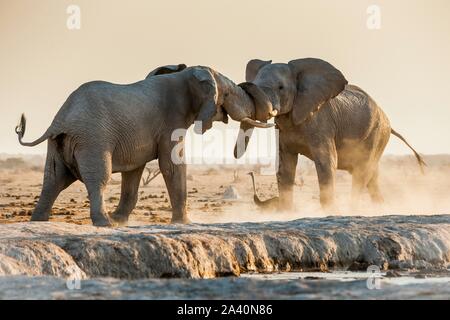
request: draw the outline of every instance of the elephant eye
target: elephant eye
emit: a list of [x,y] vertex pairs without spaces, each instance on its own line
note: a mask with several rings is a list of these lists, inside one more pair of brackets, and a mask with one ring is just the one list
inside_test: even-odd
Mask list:
[[279,90],[283,90],[284,88],[281,84],[278,88]]

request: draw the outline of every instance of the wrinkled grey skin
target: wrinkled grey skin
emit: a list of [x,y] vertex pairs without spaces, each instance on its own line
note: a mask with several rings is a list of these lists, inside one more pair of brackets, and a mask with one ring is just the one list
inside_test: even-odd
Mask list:
[[[293,190],[298,154],[303,155],[315,162],[320,188],[320,203],[326,209],[334,209],[335,177],[337,169],[345,170],[352,174],[352,203],[356,208],[361,192],[367,187],[373,202],[382,202],[383,200],[378,183],[378,162],[392,133],[404,141],[414,152],[420,165],[424,164],[423,160],[399,134],[392,130],[387,116],[370,96],[361,89],[353,85],[349,85],[341,72],[323,60],[309,58],[295,60],[285,63],[272,64],[271,61],[251,60],[246,67],[246,81],[253,83],[261,91],[255,101],[256,106],[267,103],[264,99],[268,99],[279,112],[275,120],[276,126],[279,130],[279,168],[277,175],[279,199],[268,199],[267,206],[277,200],[280,209],[292,210],[293,206]],[[236,144],[235,156],[239,157],[246,151]]]
[[175,129],[187,129],[195,120],[202,121],[202,128],[195,128],[197,133],[203,133],[212,126],[212,122],[217,120],[227,122],[229,113],[232,119],[239,121],[246,117],[256,118],[254,103],[241,88],[219,73],[207,67],[188,67],[180,65],[162,67],[151,72],[146,79],[132,84],[121,85],[100,81],[86,83],[72,93],[57,114],[51,125],[42,137],[31,143],[21,142],[25,129],[25,117],[16,129],[21,145],[33,146],[48,139],[48,147],[42,192],[31,219],[33,221],[48,221],[53,204],[59,193],[77,180],[81,180],[86,186],[90,202],[90,213],[93,224],[97,226],[111,226],[112,222],[105,211],[103,193],[112,173],[122,172],[121,196],[119,205],[111,216],[113,221],[124,225],[137,202],[139,182],[146,163],[157,158],[168,190],[173,212],[172,223],[189,223],[186,211],[186,165],[174,163],[170,154],[176,145],[179,151],[184,142],[172,141],[171,136]]

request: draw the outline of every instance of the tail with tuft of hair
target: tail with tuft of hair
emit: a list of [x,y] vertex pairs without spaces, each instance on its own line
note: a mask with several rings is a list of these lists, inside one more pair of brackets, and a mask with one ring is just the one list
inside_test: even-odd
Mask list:
[[420,154],[410,145],[404,137],[393,129],[391,127],[391,134],[392,134],[397,137],[405,143],[413,152],[417,160],[421,171],[423,175],[424,173],[424,167],[428,166],[427,165]]
[[18,136],[19,142],[22,146],[35,146],[48,139],[49,135],[47,130],[41,137],[36,140],[32,142],[23,142],[22,140],[26,130],[26,119],[24,114],[22,114],[21,117],[20,122],[18,126],[16,126],[15,131]]

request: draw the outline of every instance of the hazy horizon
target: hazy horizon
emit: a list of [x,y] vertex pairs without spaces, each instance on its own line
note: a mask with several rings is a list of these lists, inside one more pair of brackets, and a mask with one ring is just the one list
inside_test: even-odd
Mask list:
[[[448,94],[450,87],[450,40],[450,2],[445,0],[381,1],[354,0],[332,1],[227,1],[131,1],[43,0],[38,2],[29,0],[8,1],[0,0],[0,111],[0,153],[43,154],[47,148],[45,143],[33,148],[19,146],[14,129],[23,111],[28,117],[25,141],[34,140],[43,133],[69,94],[85,81],[100,80],[121,83],[130,83],[143,79],[149,71],[160,65],[181,63],[210,66],[238,83],[244,80],[245,65],[251,58],[272,59],[275,63],[303,57],[317,57],[329,61],[342,71],[350,83],[360,86],[378,102],[390,119],[392,126],[403,135],[421,154],[450,154],[450,98]],[[81,30],[70,30],[66,27],[67,7],[73,3],[81,8]],[[366,25],[368,5],[379,5],[381,12],[381,30],[369,30]],[[409,149],[393,136],[384,154],[410,154]],[[224,128],[223,124],[214,124],[218,128]],[[238,123],[230,122],[236,129]],[[231,155],[231,149],[225,151]]]

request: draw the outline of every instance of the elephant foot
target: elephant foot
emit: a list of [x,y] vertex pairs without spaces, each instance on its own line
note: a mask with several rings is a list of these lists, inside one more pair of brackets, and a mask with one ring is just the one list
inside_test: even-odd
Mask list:
[[113,221],[113,222],[119,226],[126,226],[128,223],[128,215],[121,214],[117,213],[114,213],[110,215],[110,217]]
[[36,213],[34,211],[31,217],[30,221],[48,221],[49,219],[49,214],[47,213]]
[[105,215],[98,215],[96,216],[91,218],[93,225],[99,227],[113,227],[114,225],[109,218]]
[[174,224],[188,224],[192,222],[188,219],[187,215],[182,215],[184,216],[172,216],[171,223]]

